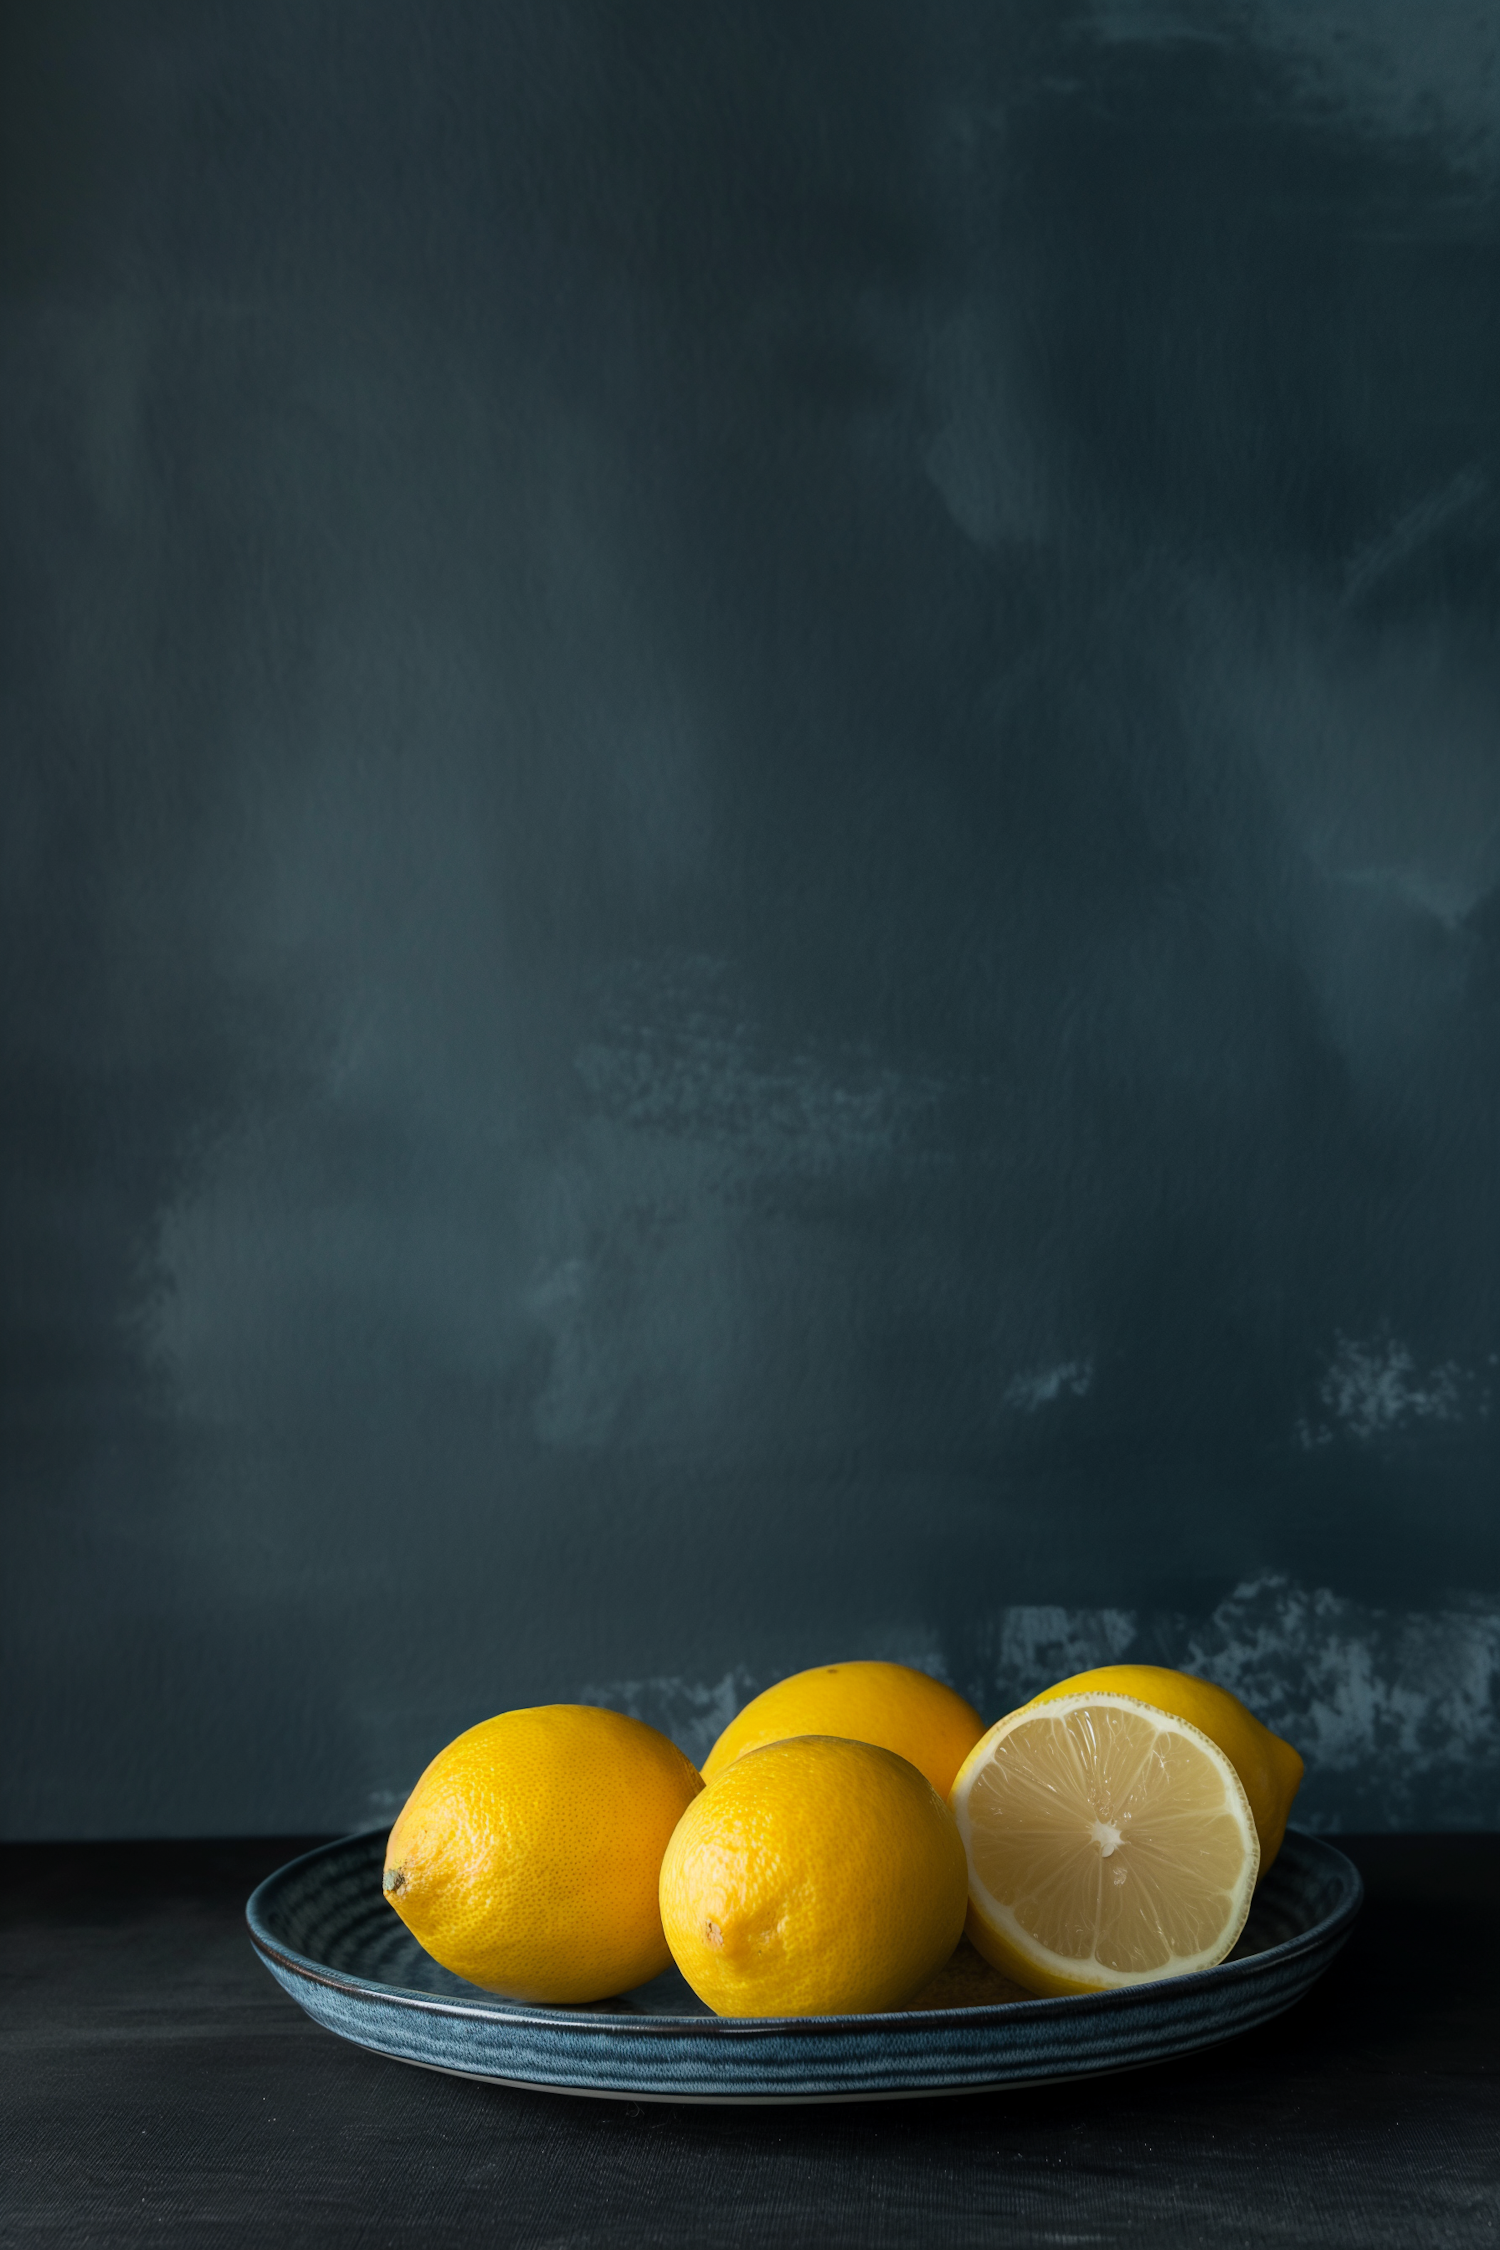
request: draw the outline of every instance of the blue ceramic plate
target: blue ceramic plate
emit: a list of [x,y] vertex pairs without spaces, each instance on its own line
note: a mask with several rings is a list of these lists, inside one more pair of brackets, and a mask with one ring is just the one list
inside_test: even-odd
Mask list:
[[1292,1833],[1256,1894],[1245,1931],[1229,1961],[1210,1971],[1083,1998],[1037,1999],[1006,1983],[964,1944],[948,1967],[903,2012],[861,2016],[728,2020],[709,2014],[674,1970],[620,1998],[587,2007],[555,2008],[504,2001],[446,1972],[421,1951],[381,1895],[385,1834],[346,1837],[295,1860],[260,1885],[247,1904],[250,1937],[270,1972],[316,2022],[366,2048],[405,2062],[514,2085],[619,2098],[743,2103],[890,2098],[964,2091],[1118,2071],[1214,2044],[1280,2013],[1307,1990],[1343,1943],[1362,1900],[1361,1876],[1343,1855],[1320,1839]]

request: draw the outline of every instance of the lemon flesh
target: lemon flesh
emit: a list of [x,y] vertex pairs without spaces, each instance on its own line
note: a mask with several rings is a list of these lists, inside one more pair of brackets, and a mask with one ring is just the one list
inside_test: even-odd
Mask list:
[[1065,1679],[1031,1700],[1036,1704],[1094,1689],[1131,1696],[1198,1727],[1230,1758],[1245,1788],[1258,1832],[1262,1875],[1273,1862],[1281,1846],[1291,1805],[1304,1775],[1304,1762],[1294,1747],[1265,1726],[1234,1694],[1212,1682],[1175,1669],[1139,1664],[1122,1664],[1097,1668]]
[[1032,1992],[1047,1994],[1095,1992],[1207,1969],[1226,1957],[1244,1926],[1260,1861],[1256,1828],[1246,1792],[1231,1760],[1201,1729],[1131,1696],[1088,1691],[1025,1707],[997,1723],[976,1745],[955,1780],[951,1801],[969,1865],[969,1938],[989,1962]]
[[883,1661],[856,1661],[815,1667],[782,1680],[749,1702],[718,1738],[703,1765],[704,1780],[711,1781],[741,1755],[774,1741],[818,1735],[851,1739],[883,1747],[917,1766],[944,1801],[962,1761],[984,1730],[978,1713],[951,1688],[915,1668]]
[[882,1748],[848,1739],[808,1736],[777,1742],[740,1756],[688,1806],[667,1847],[659,1878],[662,1921],[673,1957],[690,1986],[718,2015],[737,2017],[859,2013],[901,2008],[951,1956],[963,1929],[967,1886],[964,1852],[952,1814],[914,1765]]

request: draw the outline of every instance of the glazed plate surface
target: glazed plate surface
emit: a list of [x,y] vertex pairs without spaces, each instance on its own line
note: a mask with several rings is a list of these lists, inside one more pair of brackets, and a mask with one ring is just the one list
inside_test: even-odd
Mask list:
[[1208,1972],[1086,1997],[1041,2000],[1019,1993],[963,1945],[951,1964],[903,2012],[865,2016],[726,2020],[709,2014],[674,1970],[618,1999],[587,2007],[551,2008],[502,2000],[446,1972],[423,1953],[381,1895],[385,1832],[350,1836],[292,1861],[255,1890],[246,1908],[252,1942],[270,1972],[317,2023],[397,2061],[532,2088],[618,2098],[753,2103],[912,2097],[1114,2072],[1212,2045],[1277,2015],[1305,1993],[1343,1943],[1362,1899],[1362,1882],[1351,1861],[1323,1840],[1293,1832],[1257,1891],[1245,1932],[1228,1961]]

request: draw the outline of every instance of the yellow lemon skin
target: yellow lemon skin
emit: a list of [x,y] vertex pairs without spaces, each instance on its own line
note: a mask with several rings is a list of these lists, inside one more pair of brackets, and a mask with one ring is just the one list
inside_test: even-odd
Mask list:
[[1303,1778],[1304,1762],[1296,1750],[1264,1725],[1232,1692],[1195,1676],[1165,1667],[1124,1664],[1094,1668],[1055,1684],[1033,1700],[1035,1704],[1080,1692],[1099,1691],[1128,1695],[1195,1726],[1222,1750],[1238,1773],[1246,1793],[1259,1838],[1262,1876],[1281,1848],[1292,1802]]
[[774,1741],[815,1734],[849,1738],[883,1747],[915,1765],[945,1801],[960,1764],[984,1730],[982,1719],[962,1697],[925,1673],[893,1662],[860,1661],[817,1667],[786,1678],[751,1701],[721,1734],[702,1767],[705,1781],[712,1781],[743,1753]]
[[552,1705],[507,1712],[468,1729],[439,1753],[422,1774],[390,1833],[383,1877],[384,1895],[426,1951],[450,1971],[498,1994],[525,2001],[564,2004],[602,1999],[632,1988],[665,1970],[669,1957],[657,1900],[662,1854],[683,1811],[704,1786],[696,1769],[665,1736],[637,1720],[593,1706]]
[[812,1736],[781,1740],[740,1756],[686,1809],[667,1847],[659,1878],[662,1919],[673,1957],[693,1991],[718,2015],[781,2017],[899,2009],[949,1959],[962,1932],[967,1904],[967,1862],[954,1817],[923,1775],[908,1761],[881,1747],[843,1738]]

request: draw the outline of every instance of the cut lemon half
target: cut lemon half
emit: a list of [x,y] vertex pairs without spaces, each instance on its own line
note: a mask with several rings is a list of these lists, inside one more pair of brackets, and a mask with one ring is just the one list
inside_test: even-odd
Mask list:
[[1259,1842],[1246,1792],[1230,1759],[1196,1726],[1128,1695],[1086,1692],[1024,1707],[998,1722],[979,1740],[960,1769],[950,1794],[969,1868],[968,1935],[990,1964],[1037,1994],[1093,1993],[1206,1969],[1226,1957],[1244,1926],[1259,1865]]

